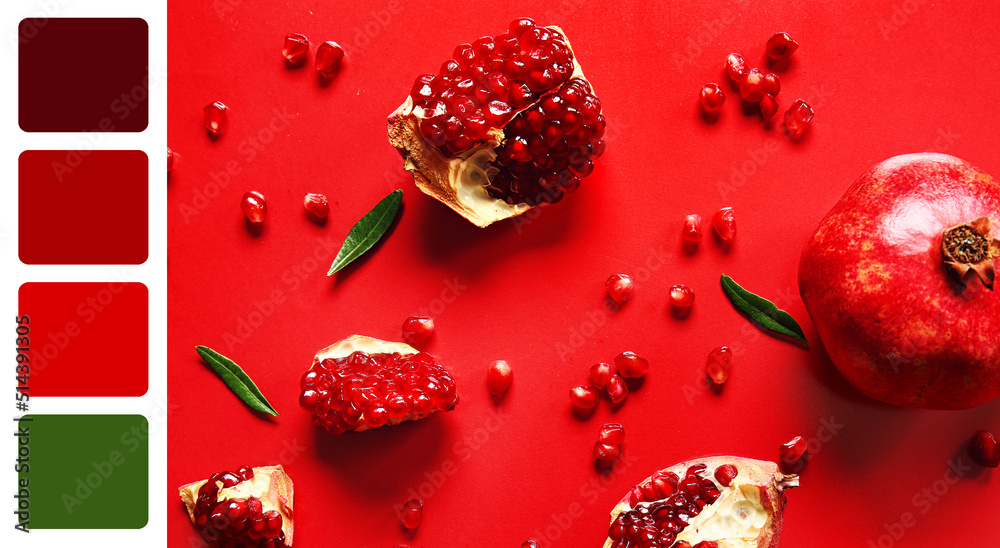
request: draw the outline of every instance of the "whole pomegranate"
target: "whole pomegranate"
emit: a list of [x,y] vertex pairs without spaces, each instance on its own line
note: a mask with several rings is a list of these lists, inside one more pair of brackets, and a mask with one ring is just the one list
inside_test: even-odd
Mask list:
[[636,485],[612,510],[610,528],[603,548],[773,548],[778,545],[785,502],[784,490],[800,485],[798,476],[781,474],[776,463],[731,456],[718,456],[683,462],[659,471]]
[[416,186],[482,228],[496,221],[522,214],[536,205],[556,203],[579,187],[580,179],[590,174],[605,148],[603,137],[606,125],[599,100],[583,74],[564,32],[556,26],[539,26],[529,17],[512,20],[506,32],[456,46],[453,59],[445,60],[437,74],[418,75],[406,100],[388,118],[388,139],[404,158],[404,168],[413,173]]
[[996,258],[1000,255],[1000,183],[963,160],[943,154],[924,153],[898,156],[878,164],[859,178],[827,215],[805,245],[799,266],[799,287],[805,305],[835,365],[850,383],[873,398],[896,405],[936,409],[964,409],[992,400],[1000,394],[1000,294],[994,291]]

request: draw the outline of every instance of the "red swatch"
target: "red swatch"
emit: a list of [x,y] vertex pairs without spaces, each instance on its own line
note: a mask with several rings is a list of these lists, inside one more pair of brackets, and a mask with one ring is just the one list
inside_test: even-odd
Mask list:
[[90,131],[113,132],[141,132],[148,126],[148,26],[144,20],[136,18],[29,18],[21,21],[18,28],[19,124],[22,130],[29,132],[75,132]]
[[108,283],[23,283],[19,290],[19,317],[28,315],[29,392],[30,396],[95,397],[139,397],[146,393],[148,386],[148,290],[142,283],[116,281]]
[[19,215],[18,228],[20,260],[26,264],[142,264],[148,257],[148,159],[142,151],[23,151],[19,158]]

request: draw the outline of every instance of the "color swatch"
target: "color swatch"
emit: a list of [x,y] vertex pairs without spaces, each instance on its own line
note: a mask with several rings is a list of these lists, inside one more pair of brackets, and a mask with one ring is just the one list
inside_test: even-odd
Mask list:
[[139,132],[146,129],[149,115],[148,40],[148,24],[141,18],[29,18],[21,21],[18,28],[19,124],[22,130],[29,132]]
[[16,435],[18,439],[18,508],[26,508],[27,515],[17,515],[19,521],[26,517],[28,529],[136,529],[144,527],[148,520],[149,467],[148,449],[149,423],[142,415],[26,415],[18,421]]
[[26,264],[141,264],[148,259],[148,159],[143,151],[115,150],[77,151],[55,150],[33,151],[23,151],[19,158],[18,187],[18,249],[20,260]]
[[32,397],[68,396],[73,397],[139,397],[146,393],[148,386],[148,292],[145,284],[120,282],[102,283],[28,283],[21,284],[19,291],[19,314],[29,317],[31,381],[29,390]]

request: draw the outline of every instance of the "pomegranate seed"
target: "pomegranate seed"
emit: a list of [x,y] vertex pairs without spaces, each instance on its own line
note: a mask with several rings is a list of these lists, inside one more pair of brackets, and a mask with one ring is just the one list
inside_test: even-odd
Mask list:
[[702,107],[707,111],[716,111],[722,108],[726,100],[726,96],[718,84],[714,83],[707,83],[702,89],[699,96],[699,100]]
[[726,487],[730,486],[731,482],[738,474],[738,470],[735,466],[728,464],[718,467],[713,475],[720,484]]
[[732,53],[727,56],[726,63],[726,67],[728,75],[733,81],[738,83],[743,81],[746,78],[750,71],[746,66],[743,57],[737,53]]
[[685,308],[692,306],[695,300],[695,292],[689,287],[682,284],[675,284],[670,289],[670,298],[673,305],[678,307]]
[[344,50],[336,41],[327,41],[319,45],[316,52],[315,69],[324,77],[328,77],[333,75],[339,68],[344,57]]
[[527,31],[532,29],[537,25],[533,19],[526,17],[522,17],[514,20],[509,24],[509,32],[513,37],[518,38]]
[[419,346],[423,345],[430,339],[434,332],[435,326],[432,318],[424,316],[411,316],[404,321],[402,328],[402,336],[404,341],[409,344]]
[[606,444],[600,441],[597,441],[594,446],[593,451],[593,455],[595,459],[605,461],[611,461],[617,459],[620,454],[620,448],[618,445]]
[[702,238],[703,234],[701,226],[702,219],[700,215],[696,214],[691,214],[686,216],[684,226],[682,233],[682,237],[685,241],[692,242],[697,242]]
[[600,442],[610,445],[620,445],[625,440],[625,432],[623,426],[618,423],[606,423],[601,428],[599,432],[599,438]]
[[513,379],[513,374],[509,365],[504,360],[495,360],[489,367],[487,373],[487,382],[490,393],[495,396],[499,395],[507,391],[511,386]]
[[787,33],[780,32],[775,34],[767,40],[765,48],[766,55],[772,59],[781,60],[789,58],[798,48],[798,43],[792,39]]
[[537,541],[529,539],[521,544],[521,548],[539,548],[540,546]]
[[204,123],[207,130],[213,138],[219,138],[228,126],[228,107],[223,103],[218,100],[204,107]]
[[756,102],[760,100],[764,93],[763,87],[764,81],[764,75],[758,69],[753,68],[739,84],[740,94],[745,101],[752,102]]
[[294,33],[286,36],[284,42],[282,53],[286,61],[286,65],[290,67],[299,67],[305,64],[308,57],[309,45],[309,41],[307,37],[301,34]]
[[714,214],[712,221],[713,228],[722,240],[726,241],[730,241],[734,239],[736,235],[736,228],[733,207],[723,207]]
[[647,360],[630,351],[624,351],[613,359],[618,372],[623,378],[638,378],[643,376],[648,372],[649,364]]
[[996,438],[991,432],[983,430],[976,433],[973,437],[968,449],[969,454],[973,461],[984,467],[995,468],[1000,466],[1000,444]]
[[782,461],[789,464],[798,461],[805,454],[807,446],[806,442],[801,436],[797,436],[781,446],[779,450],[779,455]]
[[732,351],[726,346],[721,346],[713,350],[709,355],[706,367],[706,371],[713,383],[717,385],[723,385],[728,379],[732,362]]
[[622,303],[629,299],[633,290],[633,283],[630,275],[620,274],[614,274],[607,279],[605,287],[611,299],[617,303]]
[[322,194],[307,193],[304,198],[304,206],[308,213],[320,219],[325,219],[329,216],[330,208],[327,198]]
[[797,99],[785,113],[784,117],[785,125],[794,133],[798,133],[804,131],[809,125],[814,115],[813,109],[802,99]]
[[264,221],[267,211],[267,206],[265,196],[257,191],[247,191],[242,198],[241,207],[243,212],[247,219],[252,223],[260,223]]
[[766,95],[776,96],[780,92],[781,86],[780,81],[777,75],[773,73],[769,73],[763,77],[762,85],[763,93]]
[[778,102],[771,94],[765,94],[761,99],[759,104],[762,116],[764,119],[768,119],[774,116],[778,110]]
[[574,406],[583,409],[588,409],[596,406],[599,400],[599,394],[594,388],[585,385],[581,385],[570,390],[570,399]]
[[628,394],[628,388],[623,378],[619,374],[614,374],[609,380],[607,386],[607,390],[609,397],[614,404],[619,404],[625,400]]
[[589,375],[591,383],[595,388],[602,389],[606,387],[610,378],[617,372],[616,367],[612,364],[600,362],[590,366]]
[[398,512],[400,520],[403,526],[408,529],[415,529],[420,525],[422,518],[422,514],[423,504],[421,500],[413,498],[405,503]]
[[174,154],[168,146],[167,151],[167,171],[168,175],[172,170],[172,168],[174,161]]

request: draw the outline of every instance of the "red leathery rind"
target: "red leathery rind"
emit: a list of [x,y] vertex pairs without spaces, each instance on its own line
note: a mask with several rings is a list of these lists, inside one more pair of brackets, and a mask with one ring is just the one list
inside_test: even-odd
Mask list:
[[1000,183],[963,160],[943,154],[921,153],[894,157],[875,166],[857,180],[823,220],[803,248],[799,269],[799,286],[803,301],[833,362],[849,382],[873,398],[896,405],[943,409],[972,408],[1000,396],[1000,306],[1000,292],[987,290],[976,281],[964,289],[942,265],[941,236],[945,229],[984,217],[1000,223]]

